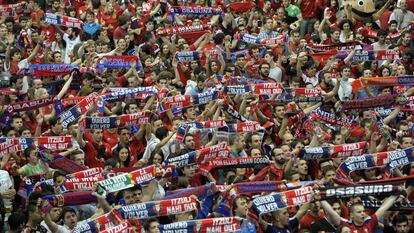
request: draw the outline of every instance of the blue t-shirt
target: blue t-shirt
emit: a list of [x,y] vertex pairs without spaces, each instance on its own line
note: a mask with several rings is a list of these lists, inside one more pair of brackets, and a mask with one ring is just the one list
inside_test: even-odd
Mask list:
[[266,233],[289,233],[293,232],[293,230],[299,226],[299,222],[297,218],[296,217],[289,219],[289,223],[287,227],[283,228],[279,228],[272,225],[269,225],[267,228]]

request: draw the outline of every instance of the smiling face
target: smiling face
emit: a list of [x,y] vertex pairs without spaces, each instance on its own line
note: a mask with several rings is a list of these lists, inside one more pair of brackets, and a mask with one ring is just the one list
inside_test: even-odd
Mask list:
[[352,7],[352,12],[353,17],[359,20],[370,17],[376,12],[375,3],[374,4],[373,0],[346,0],[345,2],[344,0],[344,5],[351,5]]

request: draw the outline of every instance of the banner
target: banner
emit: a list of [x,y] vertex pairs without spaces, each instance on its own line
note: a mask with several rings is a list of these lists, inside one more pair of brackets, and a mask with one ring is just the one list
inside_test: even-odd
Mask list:
[[79,19],[67,16],[65,16],[57,14],[50,13],[46,13],[45,18],[45,23],[49,24],[53,24],[68,27],[73,27],[81,29],[83,24],[84,23],[80,20]]

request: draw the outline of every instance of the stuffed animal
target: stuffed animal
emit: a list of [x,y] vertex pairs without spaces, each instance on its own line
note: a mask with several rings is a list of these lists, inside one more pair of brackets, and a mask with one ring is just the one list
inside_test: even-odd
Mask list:
[[345,9],[346,14],[348,19],[352,20],[352,23],[355,23],[357,21],[364,21],[368,19],[372,19],[372,21],[375,21],[379,19],[384,12],[390,5],[394,0],[389,0],[378,10],[376,9],[374,0],[344,0],[343,2]]

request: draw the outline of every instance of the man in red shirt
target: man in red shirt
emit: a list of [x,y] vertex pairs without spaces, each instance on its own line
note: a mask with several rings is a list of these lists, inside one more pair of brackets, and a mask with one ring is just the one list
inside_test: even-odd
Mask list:
[[353,204],[350,208],[350,214],[351,220],[347,222],[343,221],[340,216],[332,207],[326,200],[321,202],[322,206],[325,211],[328,218],[332,219],[335,226],[346,224],[350,228],[352,233],[361,233],[374,232],[374,228],[378,226],[378,219],[384,216],[385,212],[394,204],[398,197],[399,196],[393,195],[384,200],[384,201],[380,208],[372,215],[366,218],[365,210],[364,206],[360,203]]
[[82,136],[81,127],[79,127],[77,134],[77,141],[81,149],[83,149],[85,153],[85,165],[90,168],[99,167],[103,167],[106,159],[112,157],[110,145],[102,141],[103,135],[103,130],[99,129],[91,130],[92,134],[92,141],[85,141]]
[[118,19],[118,27],[114,30],[113,35],[113,37],[115,45],[116,45],[118,40],[124,38],[127,34],[128,33],[127,30],[131,22],[128,16],[120,16]]
[[324,213],[321,209],[321,203],[318,201],[314,201],[316,202],[312,202],[310,205],[309,211],[304,215],[300,221],[300,229],[308,229],[310,230],[313,223],[323,218],[324,218],[325,214]]

